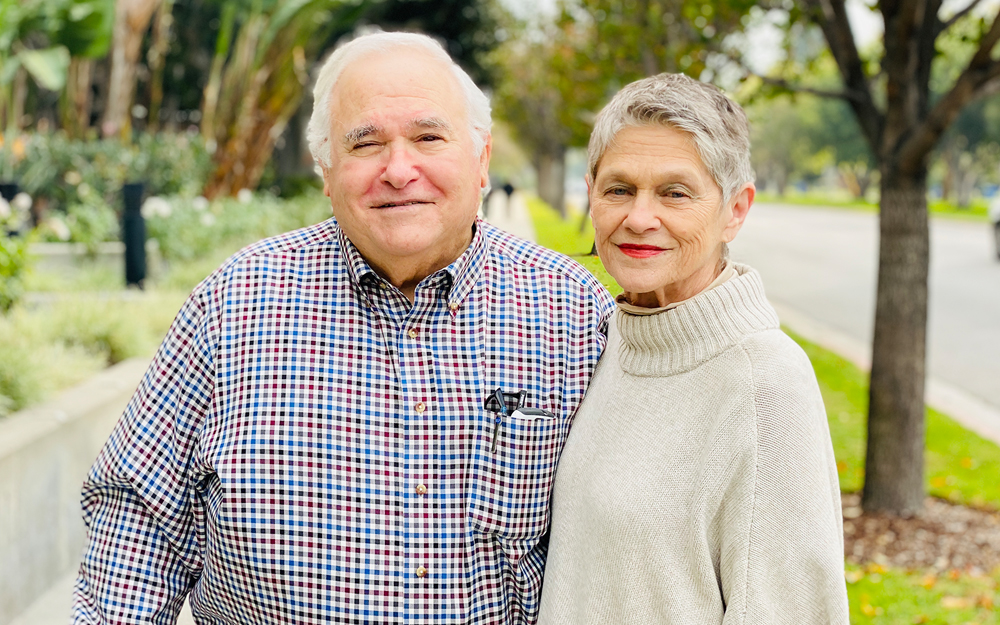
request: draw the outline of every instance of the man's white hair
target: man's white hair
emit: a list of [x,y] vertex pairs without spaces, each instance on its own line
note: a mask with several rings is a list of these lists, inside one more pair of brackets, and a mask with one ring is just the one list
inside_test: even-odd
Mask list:
[[307,128],[306,135],[310,151],[314,159],[324,167],[329,167],[331,146],[330,138],[331,122],[330,100],[333,89],[342,72],[350,63],[368,55],[406,47],[420,49],[448,65],[462,90],[465,100],[470,133],[476,156],[481,155],[491,129],[491,108],[489,100],[463,69],[457,65],[439,42],[427,35],[403,32],[375,32],[362,35],[338,46],[321,67],[314,89],[314,106]]

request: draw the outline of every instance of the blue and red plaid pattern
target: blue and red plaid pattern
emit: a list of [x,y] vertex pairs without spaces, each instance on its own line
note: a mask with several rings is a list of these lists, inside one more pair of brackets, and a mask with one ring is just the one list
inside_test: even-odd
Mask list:
[[[438,623],[534,623],[546,553],[549,496],[555,467],[572,419],[605,343],[604,331],[614,303],[596,280],[573,261],[479,222],[471,246],[453,264],[423,280],[412,303],[372,271],[332,220],[248,246],[201,283],[184,305],[83,487],[83,504],[89,542],[75,590],[74,623],[173,623],[186,594],[199,623],[228,624],[433,622]],[[497,387],[507,391],[527,390],[525,405],[554,412],[556,419],[503,418],[495,452],[491,452],[495,416],[483,403]]]

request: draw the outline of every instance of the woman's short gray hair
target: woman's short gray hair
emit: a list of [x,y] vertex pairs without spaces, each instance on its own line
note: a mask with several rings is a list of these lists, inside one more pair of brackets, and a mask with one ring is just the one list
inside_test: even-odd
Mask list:
[[491,108],[489,100],[464,70],[456,64],[440,43],[427,35],[403,32],[375,32],[362,35],[338,46],[321,67],[314,89],[314,106],[306,131],[306,135],[310,151],[314,159],[324,166],[330,166],[330,136],[331,124],[330,99],[335,84],[345,68],[352,62],[364,56],[402,47],[418,48],[447,64],[458,82],[465,97],[470,132],[477,157],[482,153],[491,129]]
[[703,162],[722,192],[723,203],[728,202],[744,184],[754,181],[755,176],[750,163],[750,143],[747,117],[741,107],[715,87],[681,74],[663,73],[633,82],[620,90],[598,115],[588,146],[588,168],[590,179],[594,180],[602,157],[623,128],[659,124],[671,126],[690,134]]

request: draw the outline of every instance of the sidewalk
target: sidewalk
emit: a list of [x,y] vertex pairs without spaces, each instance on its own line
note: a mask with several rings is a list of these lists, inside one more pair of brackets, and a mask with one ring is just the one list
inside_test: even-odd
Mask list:
[[536,241],[535,230],[522,192],[515,191],[509,198],[502,189],[496,189],[489,195],[489,205],[480,211],[484,214],[484,219],[493,225],[523,239],[530,241]]

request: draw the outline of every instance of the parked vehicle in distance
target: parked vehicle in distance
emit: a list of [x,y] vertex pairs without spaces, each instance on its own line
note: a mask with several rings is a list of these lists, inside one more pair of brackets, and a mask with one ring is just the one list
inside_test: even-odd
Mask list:
[[1000,193],[994,196],[989,205],[988,213],[993,233],[994,243],[996,254],[999,261],[1000,259]]

